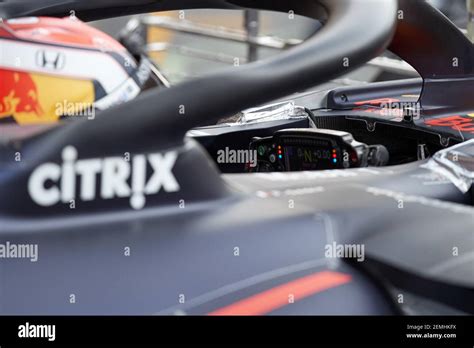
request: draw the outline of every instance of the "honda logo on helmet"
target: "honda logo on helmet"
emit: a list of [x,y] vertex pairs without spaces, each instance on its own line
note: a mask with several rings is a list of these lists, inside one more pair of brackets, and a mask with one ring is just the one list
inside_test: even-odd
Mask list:
[[63,53],[56,51],[39,50],[36,55],[36,62],[39,67],[47,69],[56,70],[60,70],[64,68],[65,62],[65,56]]

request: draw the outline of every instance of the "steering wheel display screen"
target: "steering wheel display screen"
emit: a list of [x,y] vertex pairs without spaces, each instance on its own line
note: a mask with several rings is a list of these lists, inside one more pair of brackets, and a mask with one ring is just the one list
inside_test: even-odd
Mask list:
[[282,152],[285,162],[285,168],[289,171],[322,170],[338,168],[340,150],[335,142],[328,139],[291,136],[280,138]]
[[285,166],[288,170],[293,171],[318,170],[333,169],[337,167],[338,161],[338,154],[336,149],[331,147],[309,146],[285,146],[283,150],[285,161]]

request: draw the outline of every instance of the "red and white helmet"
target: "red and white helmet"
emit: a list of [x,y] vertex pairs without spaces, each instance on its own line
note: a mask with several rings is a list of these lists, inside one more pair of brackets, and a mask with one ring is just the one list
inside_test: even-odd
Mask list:
[[150,76],[150,65],[138,65],[136,61],[119,42],[106,34],[82,22],[74,17],[59,18],[39,17],[28,17],[7,20],[0,23],[0,122],[15,121],[20,124],[48,123],[58,121],[61,117],[86,115],[96,110],[102,110],[135,98],[140,92]]

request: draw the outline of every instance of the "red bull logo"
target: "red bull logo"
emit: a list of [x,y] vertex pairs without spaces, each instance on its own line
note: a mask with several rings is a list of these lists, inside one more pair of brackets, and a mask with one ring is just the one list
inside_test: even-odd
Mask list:
[[474,134],[474,118],[468,114],[468,117],[464,116],[456,115],[452,116],[434,119],[429,120],[424,123],[428,125],[436,127],[447,127],[457,131]]
[[32,113],[39,117],[41,117],[44,113],[39,102],[37,86],[29,73],[5,70],[0,69],[0,79],[2,82],[0,85],[0,117],[12,116],[18,113]]

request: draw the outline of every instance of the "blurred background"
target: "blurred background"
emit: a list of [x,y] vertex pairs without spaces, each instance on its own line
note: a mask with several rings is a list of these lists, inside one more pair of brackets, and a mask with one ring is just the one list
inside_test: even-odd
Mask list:
[[[186,10],[112,19],[94,22],[93,25],[115,37],[130,37],[138,35],[143,42],[139,43],[171,85],[230,66],[244,64],[277,54],[281,51],[301,42],[322,27],[322,23],[307,18],[290,14],[259,11],[196,10]],[[349,84],[356,82],[372,82],[414,77],[419,76],[410,66],[387,51],[383,56],[375,59],[365,66],[339,79],[338,83]],[[474,17],[469,15],[468,7],[474,0],[428,0],[436,7],[452,20],[463,31],[470,27],[469,20]]]

